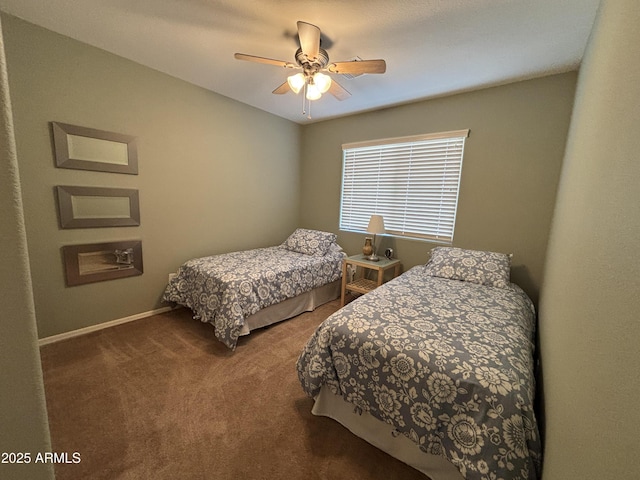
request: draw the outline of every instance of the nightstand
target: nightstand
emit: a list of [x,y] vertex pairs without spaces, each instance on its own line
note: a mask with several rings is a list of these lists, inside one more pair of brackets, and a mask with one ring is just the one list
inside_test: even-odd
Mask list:
[[[367,260],[365,255],[360,254],[348,257],[343,260],[343,269],[341,295],[341,306],[345,306],[345,298],[346,292],[350,291],[364,294],[376,288],[384,283],[385,271],[393,269],[393,278],[397,277],[400,273],[401,267],[401,262],[397,259],[389,259],[381,256],[379,261],[373,261]],[[356,273],[353,281],[348,281],[347,276],[348,264],[356,268]],[[364,273],[368,270],[377,271],[377,280],[369,280]]]

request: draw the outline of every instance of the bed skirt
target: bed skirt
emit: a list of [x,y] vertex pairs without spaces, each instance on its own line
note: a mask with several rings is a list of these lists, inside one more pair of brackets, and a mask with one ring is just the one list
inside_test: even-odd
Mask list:
[[433,480],[462,480],[463,478],[458,469],[443,457],[428,454],[420,451],[416,444],[403,435],[392,436],[393,427],[377,419],[366,412],[361,415],[354,413],[354,406],[331,392],[327,387],[323,386],[315,400],[312,413],[317,416],[323,416],[331,418],[344,426],[354,434],[381,450],[425,474]]
[[246,318],[242,329],[240,335],[247,335],[253,330],[264,327],[291,318],[308,311],[312,311],[319,306],[330,301],[337,299],[340,295],[341,279],[340,279],[274,305],[269,306]]

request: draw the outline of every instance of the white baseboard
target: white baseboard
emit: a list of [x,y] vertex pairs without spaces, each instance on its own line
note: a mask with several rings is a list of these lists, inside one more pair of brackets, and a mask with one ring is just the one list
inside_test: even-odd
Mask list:
[[164,313],[176,309],[172,307],[163,307],[161,308],[114,320],[67,332],[43,338],[38,340],[38,345],[41,346],[53,343],[67,339],[87,334],[96,331],[148,317],[158,314]]

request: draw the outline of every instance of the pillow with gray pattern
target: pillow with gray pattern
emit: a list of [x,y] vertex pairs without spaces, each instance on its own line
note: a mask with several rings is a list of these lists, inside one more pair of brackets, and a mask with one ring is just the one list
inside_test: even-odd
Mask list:
[[431,276],[463,281],[500,288],[510,288],[510,277],[511,255],[493,252],[463,249],[454,247],[435,247],[431,252],[431,257],[426,266],[426,273]]
[[332,244],[334,244],[337,238],[336,234],[327,232],[298,228],[286,239],[283,245],[288,250],[308,255],[317,256],[324,256],[329,250]]

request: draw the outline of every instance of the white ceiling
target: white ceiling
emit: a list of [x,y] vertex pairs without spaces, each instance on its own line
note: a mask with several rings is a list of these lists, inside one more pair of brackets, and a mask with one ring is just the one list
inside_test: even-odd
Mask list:
[[[0,0],[0,9],[28,21],[298,123],[306,123],[468,90],[572,70],[579,66],[600,0],[179,0]],[[357,56],[363,59],[386,59],[387,71],[382,75],[365,75],[351,79],[333,75],[353,96],[341,102],[327,94],[312,104],[311,121],[302,112],[302,99],[292,93],[273,95],[272,90],[283,82],[292,71],[273,66],[235,60],[233,54],[238,52],[293,62],[297,45],[296,23],[299,19],[317,25],[322,30],[322,46],[328,51],[331,61],[350,60]]]

